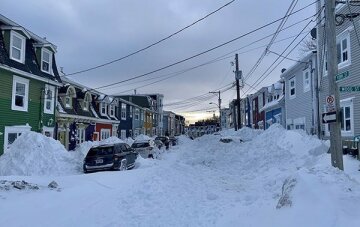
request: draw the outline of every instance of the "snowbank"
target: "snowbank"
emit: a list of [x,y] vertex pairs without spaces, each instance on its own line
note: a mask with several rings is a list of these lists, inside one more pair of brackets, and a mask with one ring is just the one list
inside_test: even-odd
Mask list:
[[259,135],[263,132],[263,130],[248,128],[249,127],[244,127],[237,131],[236,131],[233,129],[227,129],[220,131],[221,138],[227,138],[235,140],[248,141],[253,139]]
[[138,135],[135,139],[135,141],[142,141],[148,140],[152,139],[148,136],[143,134]]
[[7,152],[0,157],[0,175],[16,175],[20,176],[47,175],[61,175],[78,174],[80,171],[79,164],[79,157],[77,153],[69,153],[60,142],[36,132],[26,132],[16,139]]

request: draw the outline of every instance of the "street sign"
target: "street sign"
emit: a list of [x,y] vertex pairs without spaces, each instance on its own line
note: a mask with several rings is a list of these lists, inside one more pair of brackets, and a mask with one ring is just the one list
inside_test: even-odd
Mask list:
[[336,75],[335,80],[338,81],[343,79],[349,76],[349,71],[346,71],[342,73]]
[[242,72],[243,71],[239,70],[235,72],[235,77],[238,81],[239,80],[242,78]]
[[344,87],[339,87],[340,92],[360,92],[360,86],[346,86]]
[[336,117],[336,113],[335,111],[333,112],[323,113],[322,116],[322,121],[324,124],[328,123],[332,123],[337,121]]
[[326,108],[327,112],[332,112],[336,111],[335,104],[335,96],[333,95],[329,95],[331,96],[327,96],[326,99]]

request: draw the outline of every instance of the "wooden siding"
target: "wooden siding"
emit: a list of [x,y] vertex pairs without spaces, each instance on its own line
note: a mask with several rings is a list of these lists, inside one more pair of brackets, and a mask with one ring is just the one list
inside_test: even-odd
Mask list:
[[[350,40],[350,49],[351,65],[341,68],[339,68],[338,73],[349,71],[349,77],[337,82],[338,86],[360,86],[360,45],[357,40],[356,36],[356,32],[353,27],[354,26],[352,22],[346,19],[343,24],[336,27],[336,34],[338,35],[345,31],[349,28]],[[360,92],[340,92],[340,101],[349,98],[353,98],[353,111],[354,135],[360,135]],[[325,98],[329,93],[328,79],[326,75],[321,78],[322,72],[319,71],[319,78],[321,92],[320,93],[320,110],[322,113],[325,103]],[[323,23],[318,28],[318,47],[319,59],[323,59],[323,38],[324,32]],[[353,19],[356,26],[357,31],[360,32],[360,16]],[[336,13],[348,13],[348,7],[343,7]],[[358,10],[356,6],[351,8],[355,13]],[[320,68],[323,64],[322,65],[319,60],[319,70],[324,70]],[[322,126],[322,130],[325,131],[323,124]]]
[[[28,108],[28,112],[11,110],[12,97],[13,75],[21,77],[21,76],[2,69],[0,69],[0,82],[1,86],[0,99],[0,132],[4,133],[5,126],[23,125],[28,124],[31,126],[31,130],[34,131],[40,132],[41,128],[41,122],[43,122],[44,126],[53,127],[55,123],[55,114],[44,114],[43,98],[44,97],[40,98],[43,90],[45,86],[44,82],[39,81],[31,79],[29,79],[29,87]],[[3,152],[4,138],[4,134],[0,136],[0,156]]]
[[[305,92],[304,89],[304,81],[303,72],[311,67],[310,64],[302,63],[296,63],[298,64],[288,71],[285,71],[282,76],[285,81],[285,101],[286,115],[285,120],[292,120],[299,118],[305,118],[305,130],[310,133],[314,132],[316,126],[315,123],[315,119],[313,119],[313,111],[315,111],[314,107],[316,107],[315,102],[313,98],[315,90],[313,87],[314,83],[314,78],[317,72],[310,73],[310,87],[311,89]],[[289,80],[295,77],[295,86],[296,98],[290,98]],[[314,63],[312,68],[316,68],[315,63],[315,53],[302,61],[309,62],[311,59]],[[286,122],[285,126],[292,122]]]

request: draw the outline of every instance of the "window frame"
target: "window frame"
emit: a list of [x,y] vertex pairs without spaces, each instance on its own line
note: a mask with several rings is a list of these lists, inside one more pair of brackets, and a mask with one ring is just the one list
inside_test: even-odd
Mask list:
[[[106,116],[108,111],[107,108],[107,103],[103,102],[100,103],[99,111],[101,116]],[[103,111],[104,109],[104,113]]]
[[[354,108],[353,99],[354,99],[353,97],[351,98],[340,100],[340,106],[341,110],[340,114],[342,114],[342,123],[345,129],[346,125],[345,112],[345,107],[350,107],[350,116],[349,121],[350,119],[350,125],[351,129],[349,130],[345,130],[341,129],[341,136],[344,137],[353,137],[354,135],[354,126],[355,128],[354,121]],[[330,135],[329,124],[325,124],[325,135],[328,136]],[[325,106],[324,109],[325,111]]]
[[19,135],[25,132],[31,131],[31,127],[27,125],[23,125],[21,126],[5,126],[4,129],[4,154],[6,153],[9,148],[8,139],[8,135],[11,133],[16,133],[17,135],[16,139],[14,141],[16,140]]
[[[310,76],[311,78],[310,69],[307,69],[303,71],[303,90],[305,94],[306,92],[310,91],[311,85],[311,83]],[[306,80],[306,75],[308,75],[308,77]]]
[[[45,85],[44,96],[44,113],[50,114],[54,114],[55,98],[56,94],[55,93],[55,87],[48,84]],[[52,93],[51,99],[47,99],[47,91],[51,91]],[[51,102],[50,105],[50,109],[47,109],[47,102]]]
[[[341,53],[340,56],[341,62],[338,62],[338,69],[348,66],[351,64],[351,49],[350,36],[350,32],[351,31],[347,30],[337,36],[336,39],[336,50],[339,44],[340,46]],[[347,60],[343,61],[343,52],[347,51]],[[346,38],[346,47],[347,47],[344,51],[343,48],[343,40],[345,40]]]
[[121,130],[120,133],[120,139],[124,139],[122,140],[126,139],[126,130]]
[[135,120],[140,120],[140,112],[139,108],[135,108]]
[[111,117],[115,117],[115,104],[110,104],[109,107],[109,116]]
[[125,103],[121,103],[121,120],[126,120],[126,104]]
[[[101,129],[100,132],[100,141],[104,140],[111,137],[111,130],[109,129]],[[109,137],[106,137],[107,136]]]
[[78,144],[82,143],[86,141],[86,132],[85,128],[79,128],[81,127],[77,128],[77,132],[78,140],[75,142]]
[[[21,63],[25,63],[25,57],[26,41],[26,37],[25,37],[17,32],[16,32],[12,30],[10,32],[10,59]],[[13,36],[14,36],[20,39],[21,41],[21,49],[19,50],[20,52],[20,59],[14,58],[13,55],[13,47],[16,49],[18,49],[17,47],[13,46]]]
[[[293,99],[296,98],[296,78],[295,76],[289,79],[289,99]],[[291,86],[291,82],[293,81],[294,82],[294,86]],[[292,96],[291,91],[293,89],[294,89],[294,93]]]
[[[83,110],[85,111],[89,111],[91,100],[91,94],[87,92],[84,97],[83,104]],[[86,99],[90,98],[89,99],[89,100]]]
[[[16,76],[14,74],[13,79],[12,98],[12,100],[11,109],[17,111],[22,111],[27,112],[28,110],[29,92],[29,80],[18,76]],[[23,107],[17,106],[16,103],[16,85],[17,83],[24,84],[25,86],[25,91],[23,103]]]
[[[53,53],[49,50],[43,47],[42,49],[41,47],[41,71],[52,75],[52,58]],[[47,71],[43,69],[43,62],[46,62],[43,57],[44,57],[44,52],[48,54],[49,54],[49,62],[47,62],[49,66],[49,70]]]

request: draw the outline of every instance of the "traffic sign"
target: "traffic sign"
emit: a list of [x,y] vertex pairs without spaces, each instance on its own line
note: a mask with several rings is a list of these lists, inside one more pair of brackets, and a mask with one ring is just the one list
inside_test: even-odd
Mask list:
[[333,112],[323,113],[322,116],[322,121],[324,124],[328,123],[332,123],[337,121],[336,117],[336,113],[335,111]]
[[332,112],[336,111],[335,102],[335,97],[334,95],[330,95],[326,97],[326,108],[327,112]]
[[338,81],[343,79],[349,76],[349,71],[346,71],[342,73],[336,75],[335,80]]
[[360,92],[360,86],[346,86],[344,87],[339,87],[340,92]]

